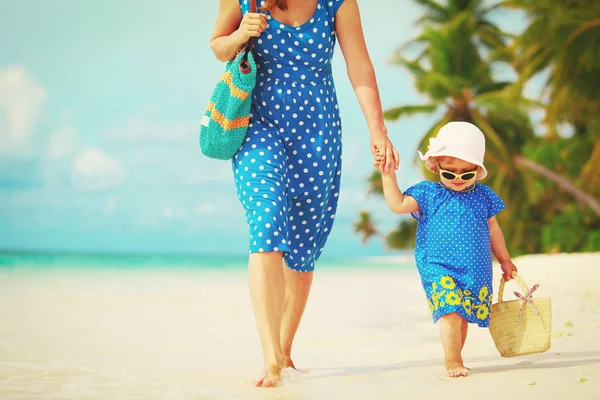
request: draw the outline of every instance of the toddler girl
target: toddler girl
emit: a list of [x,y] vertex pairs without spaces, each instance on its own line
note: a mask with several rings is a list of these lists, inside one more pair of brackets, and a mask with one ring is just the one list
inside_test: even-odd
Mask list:
[[468,323],[475,323],[481,327],[489,327],[492,297],[492,253],[500,263],[504,280],[509,280],[517,269],[511,260],[505,244],[504,237],[495,215],[504,208],[504,203],[498,195],[488,186],[475,182],[486,177],[487,171],[483,163],[485,148],[484,134],[475,126],[466,122],[450,122],[440,129],[436,138],[430,139],[430,145],[425,155],[419,153],[427,168],[440,176],[440,182],[423,181],[401,192],[397,184],[395,170],[385,171],[382,164],[383,155],[376,155],[375,165],[382,174],[384,196],[389,209],[399,214],[411,213],[418,222],[415,256],[417,266],[434,323],[439,321],[440,337],[445,355],[445,366],[449,377],[468,376],[469,370],[464,366],[461,353],[467,335]]

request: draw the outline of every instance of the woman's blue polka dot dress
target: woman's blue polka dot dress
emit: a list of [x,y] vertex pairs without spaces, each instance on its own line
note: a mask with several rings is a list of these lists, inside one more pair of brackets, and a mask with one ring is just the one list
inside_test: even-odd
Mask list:
[[460,192],[454,191],[437,182],[424,181],[409,188],[403,193],[412,197],[418,202],[420,211],[412,214],[418,221],[415,255],[416,263],[434,322],[447,313],[456,312],[467,321],[483,327],[489,326],[493,288],[492,254],[488,219],[500,212],[505,206],[501,198],[487,185],[477,184]]
[[[289,268],[302,272],[312,271],[332,229],[338,200],[342,163],[341,124],[332,74],[331,64],[336,38],[334,27],[335,14],[344,0],[319,0],[312,19],[296,28],[278,22],[266,11],[268,27],[254,43],[254,52],[257,65],[257,82],[252,97],[251,117],[247,137],[241,148],[232,160],[236,188],[250,228],[250,252],[282,252]],[[242,13],[249,12],[249,0],[239,0]]]

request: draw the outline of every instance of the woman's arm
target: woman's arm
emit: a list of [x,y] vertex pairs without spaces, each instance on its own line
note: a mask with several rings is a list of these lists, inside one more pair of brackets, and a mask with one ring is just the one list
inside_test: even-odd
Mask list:
[[513,272],[517,272],[517,268],[513,263],[505,243],[505,238],[495,216],[488,219],[488,222],[490,233],[492,252],[500,264],[503,274],[504,280],[509,281],[512,277]]
[[371,139],[371,151],[373,155],[380,154],[385,155],[384,170],[397,169],[399,165],[399,157],[396,150],[388,138],[383,116],[382,106],[374,69],[365,43],[357,0],[345,0],[339,9],[335,17],[335,28],[339,43],[346,62],[348,75],[357,97],[358,101],[366,119]]
[[258,37],[267,28],[266,18],[265,14],[255,13],[248,13],[242,16],[238,0],[220,0],[218,13],[215,25],[210,41],[210,46],[217,59],[221,61],[228,61],[234,58],[239,48],[252,37]]

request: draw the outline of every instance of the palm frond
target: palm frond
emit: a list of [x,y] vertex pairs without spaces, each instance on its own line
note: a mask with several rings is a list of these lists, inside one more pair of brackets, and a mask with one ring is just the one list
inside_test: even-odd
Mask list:
[[507,148],[504,144],[502,139],[496,131],[482,115],[475,109],[470,112],[473,118],[473,122],[482,130],[486,137],[486,138],[490,140],[497,150],[499,154],[503,160],[510,160],[511,158]]
[[481,16],[486,16],[491,13],[491,12],[502,8],[505,7],[504,4],[506,2],[502,1],[500,2],[499,2],[490,6],[482,8],[480,12],[481,14]]
[[416,3],[426,8],[427,15],[433,18],[436,18],[443,21],[443,20],[448,18],[448,10],[434,0],[415,0]]
[[[449,111],[444,114],[440,120],[435,122],[435,123],[424,135],[421,139],[418,145],[418,149],[424,153],[429,143],[429,139],[435,137],[441,127],[452,120],[452,113]],[[421,161],[417,154],[415,157],[414,162],[417,163]],[[426,168],[424,163],[420,163],[422,164],[422,170],[425,172],[429,171]]]
[[456,94],[461,93],[462,89],[469,86],[469,82],[464,78],[457,76],[452,76],[439,72],[430,71],[422,75],[415,85],[417,89],[422,93],[426,93],[437,101],[442,101]]
[[410,116],[423,113],[433,113],[438,109],[438,105],[434,104],[430,104],[426,105],[413,105],[396,107],[386,110],[383,115],[385,120],[395,121],[405,116]]
[[426,72],[420,64],[419,60],[409,60],[398,54],[391,60],[392,64],[402,66],[407,69],[416,76],[418,76]]
[[512,82],[504,81],[502,82],[493,82],[477,87],[473,89],[473,93],[478,96],[486,93],[502,91],[503,90],[512,84]]

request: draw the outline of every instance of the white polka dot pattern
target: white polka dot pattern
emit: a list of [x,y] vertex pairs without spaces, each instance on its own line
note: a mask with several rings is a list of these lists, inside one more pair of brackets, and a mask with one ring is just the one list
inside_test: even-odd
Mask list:
[[[420,212],[412,214],[418,221],[415,256],[422,283],[433,315],[434,322],[447,313],[457,312],[468,321],[486,328],[489,324],[489,317],[492,295],[492,255],[488,219],[500,212],[505,206],[501,198],[488,186],[476,183],[474,189],[457,192],[443,186],[438,182],[423,181],[406,190],[404,194],[412,197],[419,203]],[[444,301],[450,292],[455,293],[448,297],[449,301]],[[474,296],[467,299],[465,293]]]
[[[311,19],[299,27],[293,27],[278,23],[267,12],[269,27],[254,43],[257,65],[257,83],[253,93],[250,122],[246,140],[232,161],[237,193],[246,213],[246,220],[250,227],[250,252],[283,251],[288,267],[298,271],[312,271],[332,229],[338,202],[341,171],[341,125],[336,94],[330,66],[335,42],[334,20],[335,12],[343,0],[328,1],[319,0],[316,11]],[[243,13],[250,9],[247,0],[239,0]]]

